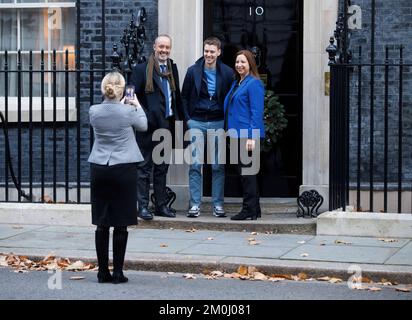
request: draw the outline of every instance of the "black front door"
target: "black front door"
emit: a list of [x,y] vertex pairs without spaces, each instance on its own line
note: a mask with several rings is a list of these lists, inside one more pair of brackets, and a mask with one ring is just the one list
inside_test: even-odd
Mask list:
[[[259,71],[267,89],[272,90],[279,96],[281,102],[285,107],[288,123],[283,137],[272,151],[267,153],[262,153],[259,179],[260,193],[262,197],[294,197],[298,195],[302,172],[302,69],[302,32],[303,0],[205,0],[204,9],[205,17],[204,34],[205,38],[212,35],[219,37],[222,41],[223,46],[222,61],[233,68],[236,52],[241,49],[252,49],[258,52]],[[241,197],[240,181],[235,167],[228,165],[226,171],[225,196],[230,197]],[[204,195],[211,196],[211,177],[210,166],[205,166],[204,185]]]

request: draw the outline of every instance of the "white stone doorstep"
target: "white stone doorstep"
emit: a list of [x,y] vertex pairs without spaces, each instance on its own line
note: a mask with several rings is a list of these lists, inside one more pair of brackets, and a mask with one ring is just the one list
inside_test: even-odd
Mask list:
[[21,203],[0,203],[0,224],[43,225],[83,226],[91,226],[91,205],[67,204],[43,204]]
[[402,238],[412,238],[412,214],[375,213],[361,212],[347,212],[329,211],[318,216],[317,223],[317,235],[355,236],[366,237]]

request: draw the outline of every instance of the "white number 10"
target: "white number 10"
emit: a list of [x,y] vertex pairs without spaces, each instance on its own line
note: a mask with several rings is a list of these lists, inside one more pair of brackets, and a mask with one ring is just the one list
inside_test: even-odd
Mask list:
[[[265,10],[264,9],[262,6],[259,6],[255,8],[254,13],[259,16],[263,15]],[[249,7],[249,15],[252,16],[253,14],[253,7]]]

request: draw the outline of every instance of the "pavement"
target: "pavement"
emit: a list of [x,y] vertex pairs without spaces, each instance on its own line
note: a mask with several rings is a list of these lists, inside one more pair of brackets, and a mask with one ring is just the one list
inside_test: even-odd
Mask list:
[[[145,221],[138,226],[129,228],[129,238],[124,268],[133,270],[196,273],[217,270],[228,272],[236,271],[241,266],[253,266],[265,274],[296,274],[303,272],[311,277],[320,277],[327,276],[348,279],[353,275],[354,270],[361,270],[363,276],[375,281],[387,280],[405,284],[412,284],[412,238],[385,238],[334,236],[318,236],[312,231],[317,219],[297,219],[295,215],[279,216],[275,218],[266,215],[259,221],[245,221],[233,228],[233,223],[227,218],[204,217],[196,219],[190,219],[181,214],[176,219],[158,218],[150,222]],[[89,262],[96,262],[93,226],[61,226],[55,220],[53,224],[10,224],[4,223],[0,224],[0,254],[12,253],[27,256],[31,259],[40,259],[51,253],[60,257]],[[280,220],[291,228],[279,229]],[[309,229],[295,227],[300,225],[310,225]],[[220,227],[210,228],[213,224]]]

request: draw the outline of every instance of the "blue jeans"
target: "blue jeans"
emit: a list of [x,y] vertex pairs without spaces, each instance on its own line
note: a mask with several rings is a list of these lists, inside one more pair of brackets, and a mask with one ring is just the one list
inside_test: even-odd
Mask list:
[[[204,122],[191,119],[188,122],[189,129],[194,129],[191,135],[192,147],[197,146],[192,152],[192,156],[189,174],[190,206],[200,206],[203,192],[202,191],[202,167],[204,163],[212,163],[212,197],[214,206],[223,206],[224,199],[225,168],[223,163],[218,161],[222,154],[222,148],[225,148],[224,139],[220,142],[224,144],[218,145],[218,138],[214,136],[207,139],[207,145],[214,143],[215,152],[212,159],[210,154],[205,158],[202,146],[205,146],[205,139],[207,136],[207,130],[209,129],[213,130],[224,129],[224,120],[220,121]],[[206,162],[206,158],[211,158],[210,162]]]

